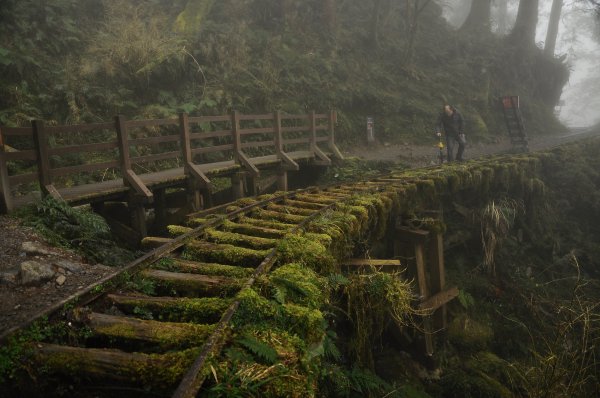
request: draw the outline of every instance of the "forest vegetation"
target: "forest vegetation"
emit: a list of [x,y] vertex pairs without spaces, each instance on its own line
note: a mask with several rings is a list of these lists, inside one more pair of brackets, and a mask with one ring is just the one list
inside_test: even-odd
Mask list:
[[562,128],[552,113],[570,73],[565,61],[548,49],[537,48],[534,38],[537,18],[537,1],[523,2],[511,34],[501,35],[491,32],[490,11],[492,0],[474,2],[466,22],[457,30],[442,17],[442,2],[426,0],[321,1],[313,0],[174,0],[97,1],[53,0],[6,0],[0,8],[0,125],[25,125],[32,119],[43,119],[52,124],[70,124],[110,120],[117,113],[132,118],[160,118],[184,111],[193,114],[223,114],[234,109],[246,113],[264,113],[279,109],[291,113],[336,109],[339,113],[338,139],[351,143],[362,137],[366,116],[375,117],[378,137],[388,141],[430,139],[436,116],[445,101],[456,105],[467,118],[469,137],[485,141],[504,131],[498,100],[501,95],[520,95],[524,116],[531,133],[552,133]]

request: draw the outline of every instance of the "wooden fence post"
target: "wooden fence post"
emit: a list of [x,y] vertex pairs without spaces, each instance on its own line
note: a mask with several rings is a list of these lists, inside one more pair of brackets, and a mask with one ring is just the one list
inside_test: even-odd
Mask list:
[[48,136],[45,130],[43,120],[32,120],[33,137],[38,163],[38,170],[39,182],[41,191],[44,196],[50,195],[55,198],[61,200],[60,196],[52,184],[52,181],[50,171],[50,160],[48,151],[49,147],[49,143]]
[[8,173],[7,164],[5,156],[5,152],[4,141],[1,129],[0,130],[0,186],[2,190],[2,196],[4,209],[0,209],[0,211],[10,212],[13,208],[12,199],[12,195],[10,187],[10,183]]
[[340,151],[335,144],[335,124],[337,121],[337,112],[331,109],[329,117],[329,136],[328,145],[330,150],[331,150],[334,157],[340,160],[344,160],[344,157]]
[[240,124],[239,113],[236,109],[232,113],[232,132],[233,152],[234,159],[236,163],[240,163],[241,143],[240,128]]

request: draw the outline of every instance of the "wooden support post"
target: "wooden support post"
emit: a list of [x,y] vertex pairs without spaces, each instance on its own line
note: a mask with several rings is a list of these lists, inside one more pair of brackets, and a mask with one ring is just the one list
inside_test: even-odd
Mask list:
[[147,237],[147,229],[146,214],[144,204],[134,200],[129,200],[129,207],[131,218],[131,224],[134,229],[138,232],[141,238]]
[[315,165],[324,166],[328,166],[332,164],[331,160],[318,146],[316,140],[316,114],[314,110],[310,114],[310,124],[311,134],[309,139],[310,145],[310,151],[315,154],[316,158],[314,162]]
[[[5,153],[4,141],[1,129],[0,130],[0,187],[2,191],[2,203],[0,203],[0,212],[4,211],[7,213],[13,210],[12,196],[9,178]],[[3,205],[4,209],[1,208]]]
[[154,193],[155,197],[154,204],[155,217],[154,224],[154,231],[161,233],[166,232],[167,222],[167,210],[166,193],[164,188],[160,188],[162,189],[157,189]]
[[233,156],[236,163],[241,165],[250,174],[255,177],[259,177],[260,173],[258,169],[242,151],[242,147],[240,129],[240,116],[238,111],[233,111],[232,116],[232,124]]
[[244,181],[245,173],[241,172],[242,173],[236,173],[231,177],[232,185],[232,192],[234,199],[239,199],[244,197]]
[[49,147],[49,143],[48,136],[44,127],[43,121],[39,120],[32,120],[33,136],[38,164],[38,175],[40,188],[44,196],[49,195],[59,200],[62,200],[61,196],[52,184],[50,160],[48,151]]
[[[424,245],[421,241],[420,242],[415,243],[415,252],[416,268],[417,282],[419,290],[419,294],[422,300],[426,299],[428,296],[427,282],[425,268],[424,249]],[[423,325],[425,344],[425,351],[426,355],[431,356],[433,355],[433,345],[432,332],[431,317],[426,315],[423,319]]]
[[277,190],[282,191],[287,191],[288,189],[288,175],[286,170],[279,170],[277,176]]
[[282,122],[281,111],[276,111],[274,114],[274,129],[275,133],[274,138],[276,154],[278,158],[282,163],[281,167],[285,170],[294,170],[298,171],[300,168],[298,164],[284,151],[283,145]]
[[334,136],[335,130],[335,124],[337,120],[337,115],[336,111],[332,110],[329,116],[329,137],[328,144],[329,148],[332,152],[333,156],[339,160],[343,160],[345,158],[335,144],[335,140]]
[[189,199],[195,211],[200,210],[203,206],[212,201],[211,183],[207,176],[193,163],[189,125],[189,118],[187,113],[180,113],[179,115],[181,148],[184,162],[184,168],[185,172],[188,177],[188,186],[187,190]]
[[[437,233],[429,240],[429,258],[431,269],[430,277],[431,279],[431,291],[435,294],[442,292],[445,287],[445,268],[444,259],[443,236],[441,233]],[[433,313],[434,327],[437,329],[444,329],[446,325],[447,310],[445,304]]]
[[251,175],[247,175],[245,180],[246,182],[246,191],[248,196],[255,196],[259,194],[258,191],[258,182],[257,178]]

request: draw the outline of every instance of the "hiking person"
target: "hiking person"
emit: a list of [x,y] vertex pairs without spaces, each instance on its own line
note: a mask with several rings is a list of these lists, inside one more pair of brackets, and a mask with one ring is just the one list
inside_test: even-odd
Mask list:
[[[446,137],[447,157],[447,161],[451,162],[454,160],[459,161],[463,161],[463,153],[465,148],[466,142],[464,131],[464,120],[461,114],[452,105],[445,104],[442,112],[439,116],[436,127],[436,136],[441,137],[442,130]],[[457,143],[458,145],[458,149],[456,154],[456,158],[454,158],[454,148]]]

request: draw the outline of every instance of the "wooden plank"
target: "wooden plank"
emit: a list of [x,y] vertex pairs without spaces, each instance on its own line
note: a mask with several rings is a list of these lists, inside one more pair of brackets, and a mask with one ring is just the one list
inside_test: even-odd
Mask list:
[[128,120],[126,123],[128,128],[152,127],[154,126],[175,125],[178,123],[178,119],[174,118],[168,119],[160,119],[138,120]]
[[129,146],[140,145],[148,145],[164,143],[171,142],[179,142],[180,138],[178,135],[167,135],[163,136],[152,137],[133,139],[129,140]]
[[3,141],[2,132],[0,129],[0,187],[2,194],[2,200],[4,205],[4,209],[8,214],[13,208],[13,204],[10,181],[9,179],[7,166],[6,159],[5,147]]
[[63,201],[63,199],[61,195],[52,184],[49,185],[44,187],[44,191],[48,193],[48,195],[49,195],[55,199],[61,201]]
[[249,148],[269,147],[275,145],[275,141],[271,140],[272,141],[254,141],[246,142],[242,143],[242,149]]
[[231,150],[235,149],[233,144],[225,144],[223,145],[218,145],[214,146],[204,147],[193,148],[192,150],[192,154],[212,153],[217,152]]
[[317,147],[316,142],[317,135],[315,134],[317,133],[316,128],[316,114],[314,110],[310,112],[310,137],[309,135],[310,150],[314,152]]
[[[115,117],[115,124],[117,132],[117,141],[119,145],[119,149],[121,168],[122,170],[126,170],[131,169],[130,152],[129,153],[128,134],[126,120],[124,116],[120,115]],[[125,176],[124,177],[124,182],[127,183]]]
[[316,127],[316,131],[328,131],[329,127],[326,125],[317,125]]
[[207,139],[210,138],[228,137],[232,136],[232,130],[217,130],[213,131],[195,133],[191,133],[190,135],[190,139],[193,140]]
[[113,149],[118,148],[118,144],[115,140],[114,142],[109,142],[88,144],[65,146],[66,147],[50,148],[48,151],[49,155],[62,155],[75,153],[88,152],[92,152],[96,151],[99,152]]
[[386,267],[384,266],[393,267],[400,267],[401,263],[399,259],[366,259],[355,258],[343,260],[342,265],[349,267],[362,267],[366,266],[381,267]]
[[145,163],[157,161],[162,160],[173,159],[182,155],[179,151],[172,151],[170,152],[166,152],[162,153],[131,158],[131,163]]
[[271,114],[251,115],[241,115],[240,113],[240,117],[239,120],[245,120],[243,121],[252,120],[271,120],[273,119],[273,115]]
[[52,169],[49,174],[53,177],[58,177],[68,175],[70,175],[81,172],[91,172],[99,170],[104,170],[110,168],[119,168],[119,161],[109,161],[111,162],[96,163],[92,163],[81,165],[64,167],[60,168]]
[[299,132],[305,132],[310,130],[310,126],[291,126],[289,127],[282,127],[282,133]]
[[281,119],[284,120],[293,120],[291,119],[300,120],[309,120],[310,115],[307,114],[295,115],[282,114]]
[[44,123],[40,120],[33,120],[32,123],[35,148],[37,156],[38,167],[38,171],[40,187],[44,193],[48,193],[44,191],[45,187],[52,185],[52,181],[50,173],[50,163],[48,151],[49,146],[48,137],[44,130]]
[[416,276],[419,293],[421,298],[428,298],[428,291],[427,284],[425,267],[424,250],[424,245],[421,243],[417,243],[414,248],[415,252],[415,256]]
[[104,122],[102,123],[81,124],[75,125],[49,126],[46,126],[47,133],[52,135],[56,134],[65,133],[79,133],[97,130],[103,130],[114,129],[114,124],[110,122]]
[[311,144],[310,143],[310,139],[308,136],[304,138],[284,139],[283,141],[283,145],[306,144],[307,145]]
[[427,311],[435,311],[449,302],[453,299],[457,297],[459,293],[459,289],[456,287],[452,287],[442,291],[426,299],[419,304],[419,309]]
[[430,235],[430,231],[425,230],[421,230],[403,226],[396,226],[395,230],[399,233],[400,237],[410,241],[414,241],[421,242],[427,239]]
[[237,154],[241,151],[241,137],[239,132],[240,130],[240,122],[239,118],[240,116],[238,111],[234,110],[231,117],[232,129],[232,134],[234,154],[236,161],[239,161]]
[[323,137],[318,137],[316,138],[316,142],[329,142],[329,137],[325,137],[327,136]]
[[258,169],[246,155],[241,151],[239,151],[238,156],[238,160],[242,166],[243,167],[249,172],[251,176],[255,177],[259,177],[260,176],[260,172]]
[[217,116],[209,116],[193,117],[189,117],[189,122],[195,124],[215,122],[226,122],[231,121],[231,116],[225,115],[219,115]]
[[38,176],[37,172],[31,172],[33,173],[22,174],[11,176],[8,177],[11,186],[18,184],[32,182],[38,180]]
[[10,152],[5,152],[4,154],[6,162],[7,161],[12,161],[33,160],[37,160],[37,155],[35,150],[22,150],[24,151]]
[[316,145],[315,145],[313,149],[313,152],[317,158],[314,162],[314,164],[321,166],[330,166],[332,163],[331,159]]
[[153,194],[145,185],[139,177],[130,169],[125,171],[124,176],[127,182],[127,185],[131,187],[138,194],[144,197],[149,200],[153,199]]
[[273,127],[268,127],[266,128],[258,128],[246,129],[242,129],[239,131],[242,136],[246,135],[261,134],[273,134],[275,131]]
[[4,137],[13,136],[31,136],[33,135],[33,131],[32,127],[12,127],[2,126],[1,128],[2,134]]
[[[430,263],[430,273],[431,291],[434,293],[442,292],[445,287],[445,272],[443,235],[440,233],[436,233],[429,242],[428,255]],[[436,329],[446,329],[447,310],[445,306],[443,306],[433,314],[433,322]]]

